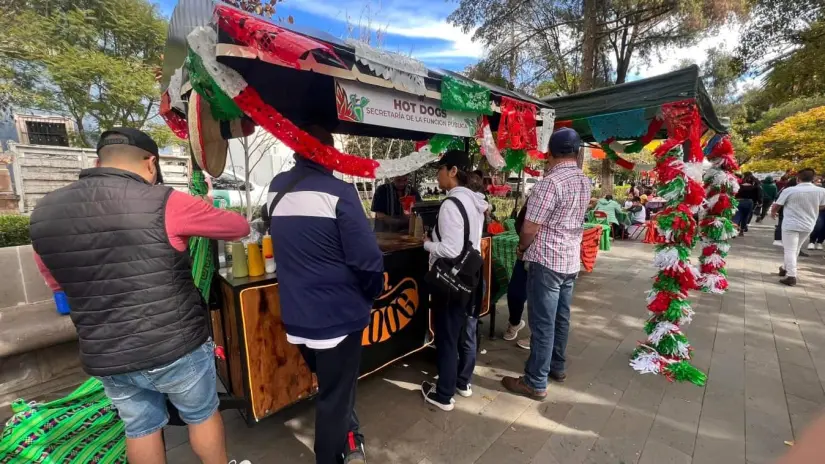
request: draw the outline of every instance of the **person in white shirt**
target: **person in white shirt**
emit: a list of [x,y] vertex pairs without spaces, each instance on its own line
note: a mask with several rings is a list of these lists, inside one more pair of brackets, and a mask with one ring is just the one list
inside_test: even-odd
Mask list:
[[[432,288],[431,305],[433,321],[437,335],[436,352],[438,375],[437,383],[423,382],[420,390],[426,402],[445,411],[454,410],[453,396],[457,393],[464,398],[473,395],[470,383],[476,360],[476,331],[479,306],[474,304],[476,295],[471,296],[467,304],[461,298],[450,292],[443,293]],[[462,151],[450,150],[438,161],[438,187],[448,191],[448,200],[443,201],[439,210],[436,231],[424,243],[424,248],[430,255],[429,265],[433,266],[438,258],[454,259],[461,254],[465,244],[465,226],[468,239],[475,250],[480,252],[484,215],[489,206],[481,193],[474,192],[466,187],[468,180],[467,168],[470,164],[468,155]],[[458,200],[466,215],[466,224],[458,205],[450,199]]]
[[815,171],[811,169],[804,169],[797,174],[799,183],[795,186],[784,189],[772,208],[771,215],[775,219],[781,207],[783,213],[782,230],[782,243],[784,250],[784,265],[779,268],[780,282],[789,286],[797,285],[797,258],[806,239],[814,229],[820,210],[825,209],[825,189],[815,186],[812,182],[815,177]]

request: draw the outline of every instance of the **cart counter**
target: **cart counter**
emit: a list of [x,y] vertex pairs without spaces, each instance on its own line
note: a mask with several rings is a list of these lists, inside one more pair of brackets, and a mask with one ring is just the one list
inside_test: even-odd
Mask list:
[[[225,348],[225,359],[218,360],[218,374],[232,396],[242,399],[247,406],[242,412],[250,424],[255,422],[315,393],[318,385],[303,360],[297,347],[288,343],[282,320],[279,299],[277,273],[254,277],[235,278],[225,269],[219,272],[220,307],[211,312],[212,333],[215,343]],[[362,339],[363,351],[361,363],[361,377],[366,376],[399,359],[422,349],[433,342],[433,334],[430,328],[429,295],[423,282],[428,266],[428,254],[423,248],[421,240],[409,236],[387,233],[377,233],[376,237],[384,255],[384,291],[374,302],[369,325],[363,332]]]

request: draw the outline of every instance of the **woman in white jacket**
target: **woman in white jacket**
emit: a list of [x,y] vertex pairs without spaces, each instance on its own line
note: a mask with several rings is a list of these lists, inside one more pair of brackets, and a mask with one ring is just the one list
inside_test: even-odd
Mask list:
[[[431,302],[436,333],[437,363],[439,374],[437,385],[427,382],[422,383],[422,393],[426,402],[446,411],[454,409],[453,395],[457,392],[466,398],[472,395],[470,382],[475,363],[477,318],[471,314],[476,298],[471,296],[469,304],[462,304],[449,294],[432,294]],[[457,198],[465,209],[469,224],[469,239],[475,249],[480,251],[484,214],[489,206],[482,195],[467,188],[469,160],[466,153],[451,149],[440,159],[437,180],[440,188],[449,192],[447,196]],[[434,234],[431,240],[425,240],[424,247],[430,254],[430,267],[438,258],[456,258],[461,253],[464,243],[465,225],[458,206],[452,201],[443,201],[438,214],[438,235]]]

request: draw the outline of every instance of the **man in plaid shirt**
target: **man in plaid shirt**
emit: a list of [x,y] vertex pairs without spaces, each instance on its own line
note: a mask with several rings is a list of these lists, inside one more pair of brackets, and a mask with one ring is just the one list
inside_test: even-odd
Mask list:
[[565,353],[569,329],[570,312],[574,283],[580,269],[580,252],[584,218],[591,194],[591,182],[578,167],[576,161],[581,144],[580,136],[573,129],[563,128],[552,134],[550,142],[550,156],[546,175],[532,190],[520,236],[518,252],[522,255],[527,271],[528,316],[531,338],[519,342],[519,346],[531,350],[523,377],[503,377],[502,384],[510,391],[540,400],[545,399],[548,376],[561,383],[565,378]]

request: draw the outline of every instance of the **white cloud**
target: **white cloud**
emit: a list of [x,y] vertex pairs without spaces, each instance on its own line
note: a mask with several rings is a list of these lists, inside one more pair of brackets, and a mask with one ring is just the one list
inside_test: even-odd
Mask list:
[[673,71],[682,60],[688,59],[693,61],[701,66],[706,60],[706,51],[712,48],[724,49],[731,52],[739,42],[741,34],[740,25],[723,29],[713,35],[706,37],[695,44],[687,47],[672,47],[661,51],[658,57],[654,55],[649,64],[640,63],[635,66],[632,72],[637,78],[647,78]]
[[457,58],[481,58],[484,53],[484,45],[472,41],[472,32],[466,34],[456,27],[447,22],[446,17],[450,12],[448,4],[437,1],[426,5],[426,12],[422,13],[424,0],[415,1],[387,2],[376,5],[355,0],[336,1],[332,0],[304,0],[290,4],[291,7],[316,15],[343,22],[348,22],[354,26],[369,25],[376,29],[380,29],[391,35],[414,39],[440,40],[444,42],[443,46],[398,51],[411,54],[419,59],[432,61]]

